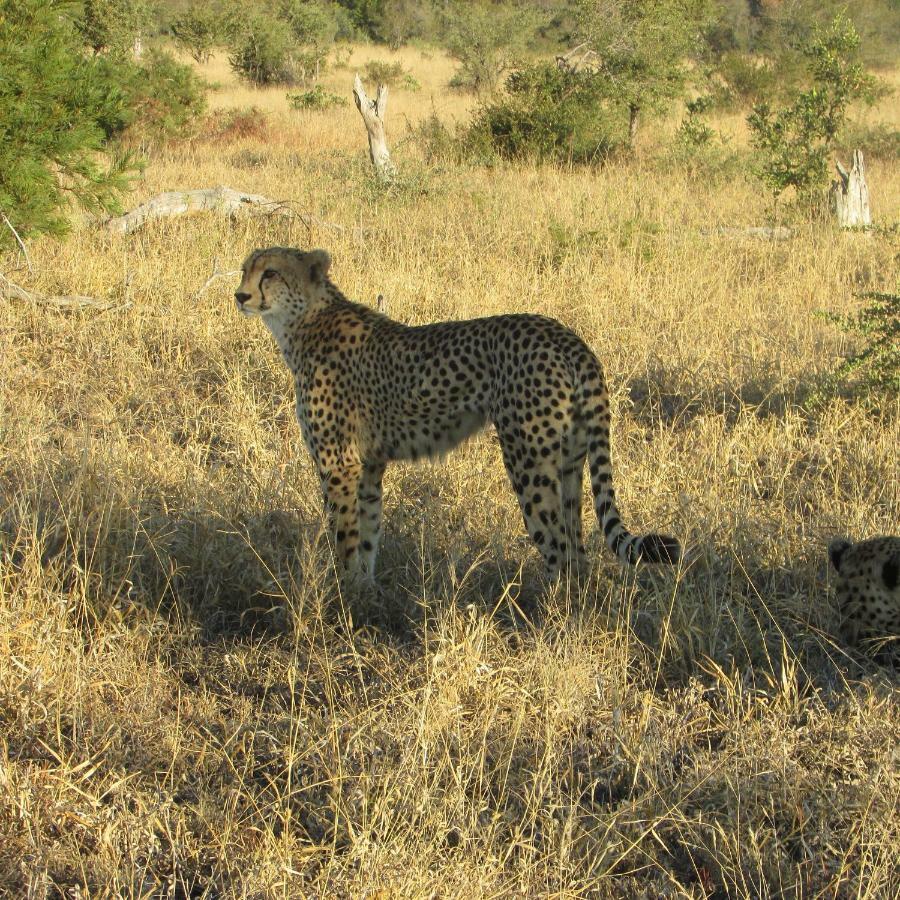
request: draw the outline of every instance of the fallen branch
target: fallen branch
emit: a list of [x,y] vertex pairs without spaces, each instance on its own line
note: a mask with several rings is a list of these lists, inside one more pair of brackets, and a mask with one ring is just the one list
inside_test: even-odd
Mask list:
[[105,301],[93,297],[78,295],[48,296],[28,291],[0,274],[0,297],[18,299],[26,302],[72,308],[94,308],[101,311],[120,310],[132,306],[130,301],[118,305],[115,301]]
[[[154,197],[125,214],[108,220],[105,224],[107,230],[119,233],[129,233],[143,227],[149,220],[173,217],[195,212],[217,212],[236,216],[249,215],[274,215],[298,220],[311,231],[313,227],[325,228],[342,233],[347,230],[344,225],[328,222],[294,208],[290,201],[278,200],[259,195],[243,192],[224,186],[218,186],[213,188],[165,192]],[[351,230],[355,240],[362,240],[363,229],[355,227]]]

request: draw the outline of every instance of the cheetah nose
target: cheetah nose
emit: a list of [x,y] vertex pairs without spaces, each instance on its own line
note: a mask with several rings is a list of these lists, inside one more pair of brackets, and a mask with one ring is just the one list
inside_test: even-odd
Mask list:
[[238,291],[234,295],[238,305],[241,306],[245,303],[250,299],[250,294],[245,292]]

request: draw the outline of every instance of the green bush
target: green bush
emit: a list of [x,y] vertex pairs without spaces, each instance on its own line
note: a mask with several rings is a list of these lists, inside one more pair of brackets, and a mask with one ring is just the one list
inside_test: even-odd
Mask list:
[[701,177],[705,180],[719,180],[736,175],[742,163],[738,154],[729,148],[721,135],[708,125],[703,116],[715,103],[715,98],[706,94],[686,103],[686,114],[675,133],[673,141],[663,159],[664,165],[677,167],[691,176]]
[[108,51],[118,55],[123,55],[130,51],[139,37],[147,32],[151,19],[148,3],[144,0],[83,0],[81,13],[77,20],[77,27],[86,45],[96,53]]
[[[107,59],[85,56],[82,39],[67,14],[71,6],[63,0],[9,0],[0,14],[0,57],[3,61],[0,82],[0,211],[23,238],[40,232],[63,233],[68,229],[70,208],[73,203],[95,212],[117,210],[120,193],[126,189],[133,168],[130,159],[109,153],[108,135],[125,127],[133,117],[128,95],[120,87]],[[13,239],[10,228],[0,227],[0,247],[8,246]]]
[[604,82],[588,72],[566,72],[549,63],[540,63],[512,73],[507,80],[505,95],[484,105],[477,114],[465,137],[469,151],[481,156],[487,149],[506,159],[526,158],[574,163],[587,163],[604,159],[621,147],[621,141],[615,138],[615,126],[604,104]]
[[405,70],[400,62],[390,62],[373,60],[366,63],[364,69],[365,77],[368,81],[414,92],[421,89],[421,85],[409,72]]
[[503,75],[517,64],[529,40],[533,39],[538,22],[533,13],[521,7],[482,6],[474,3],[454,3],[443,16],[444,43],[450,55],[460,61],[460,67],[451,80],[449,86],[485,95],[494,91]]
[[855,99],[871,97],[874,83],[857,60],[859,37],[851,22],[842,15],[835,18],[827,30],[816,30],[812,39],[801,47],[810,71],[811,86],[796,96],[791,104],[775,112],[767,102],[757,104],[748,118],[752,144],[758,155],[757,174],[770,189],[776,200],[787,188],[794,188],[800,200],[811,201],[827,181],[828,159],[838,133],[845,121],[849,103]]
[[233,10],[211,2],[205,3],[192,3],[171,22],[170,30],[177,43],[186,50],[199,63],[206,62],[215,47],[225,44],[235,32],[237,25],[233,14],[229,15]]
[[152,49],[139,64],[131,63],[121,67],[119,78],[132,113],[128,135],[144,142],[148,139],[155,140],[189,136],[195,132],[206,109],[205,84],[190,66],[180,63],[168,52]]
[[414,140],[428,163],[445,162],[452,161],[459,162],[463,154],[463,145],[456,134],[451,131],[433,109],[430,115],[421,120],[413,129],[412,134]]
[[287,95],[287,99],[292,107],[299,110],[323,110],[337,106],[346,105],[347,101],[344,97],[327,91],[320,85],[316,85],[307,91]]
[[870,303],[854,316],[825,315],[827,319],[837,325],[846,333],[863,336],[865,340],[863,348],[843,361],[814,399],[821,399],[843,388],[870,401],[882,396],[896,400],[900,395],[900,293],[871,292],[863,295]]
[[298,59],[299,54],[291,27],[286,21],[274,17],[256,16],[247,21],[241,33],[235,40],[229,60],[234,71],[241,77],[257,86],[280,84],[292,85],[302,80],[301,68]]
[[745,108],[772,98],[779,92],[779,74],[774,63],[770,60],[734,50],[723,54],[717,65],[718,85],[714,95],[717,106],[728,109],[736,109]]

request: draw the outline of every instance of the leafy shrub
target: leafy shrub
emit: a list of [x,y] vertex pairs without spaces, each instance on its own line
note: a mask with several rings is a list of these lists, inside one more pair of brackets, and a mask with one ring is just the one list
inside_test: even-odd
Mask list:
[[502,75],[514,66],[528,42],[533,36],[537,22],[533,14],[520,7],[511,8],[498,6],[485,7],[472,3],[455,3],[443,17],[444,42],[449,54],[460,62],[460,67],[451,80],[449,86],[485,95],[495,90]]
[[187,136],[194,132],[202,118],[206,105],[204,82],[190,67],[179,62],[168,52],[152,49],[139,64],[129,63],[120,77],[122,88],[127,95],[129,106],[133,112],[132,121],[127,133],[130,137],[145,140]]
[[[0,18],[0,56],[4,75],[0,80],[0,211],[23,238],[41,232],[64,233],[69,225],[69,207],[74,203],[92,211],[115,211],[132,169],[130,159],[109,153],[108,135],[125,127],[133,116],[128,97],[120,88],[107,59],[84,57],[82,38],[65,15],[69,4],[61,0],[21,0],[5,6]],[[4,225],[0,230],[0,248],[12,241],[11,230]]]
[[226,43],[236,29],[236,23],[221,6],[210,3],[192,3],[171,22],[170,30],[177,43],[185,49],[198,63],[207,62],[213,49],[220,44]]
[[778,92],[779,75],[773,62],[767,59],[753,56],[736,50],[723,54],[717,66],[718,85],[715,93],[716,105],[728,109],[745,108],[772,98]]
[[710,180],[733,176],[739,168],[740,159],[737,153],[729,149],[721,135],[708,125],[703,116],[715,103],[715,98],[706,94],[686,103],[686,114],[675,133],[672,144],[664,159],[667,166],[675,165],[688,174]]
[[292,85],[302,79],[298,62],[298,53],[291,27],[286,21],[272,17],[257,16],[248,20],[241,34],[236,38],[229,60],[234,71],[241,77],[257,86],[280,84]]
[[462,145],[458,138],[437,115],[433,109],[430,115],[421,120],[412,130],[413,139],[420,149],[425,159],[429,163],[452,161],[459,161],[462,155]]
[[75,23],[85,43],[96,53],[103,51],[109,51],[122,56],[132,48],[137,38],[146,31],[150,23],[150,13],[146,0],[84,0],[80,14]]
[[861,335],[866,338],[865,346],[845,360],[828,380],[824,393],[832,393],[841,386],[848,388],[854,393],[873,400],[873,395],[880,394],[895,399],[900,396],[900,294],[871,292],[863,295],[870,303],[854,316],[826,315],[827,319],[837,325],[846,333]]
[[814,36],[802,49],[811,71],[812,86],[798,94],[790,105],[775,112],[766,101],[756,105],[747,120],[752,133],[751,142],[760,157],[756,172],[777,199],[787,188],[794,188],[801,199],[811,200],[827,180],[828,157],[837,135],[845,120],[848,104],[855,99],[871,96],[873,82],[856,59],[860,38],[848,18],[838,15],[826,31],[817,30]]
[[421,85],[409,72],[405,70],[400,62],[389,62],[374,60],[367,62],[364,69],[366,79],[377,84],[384,84],[390,87],[398,87],[414,92],[421,89]]
[[476,116],[465,138],[470,152],[480,153],[488,148],[504,159],[526,158],[582,163],[603,159],[620,147],[622,143],[614,137],[614,127],[604,103],[604,83],[590,72],[566,72],[549,63],[540,63],[512,73],[507,80],[505,96],[483,106]]
[[287,99],[292,107],[299,110],[324,110],[336,106],[346,105],[347,101],[344,97],[327,91],[320,85],[316,85],[307,91],[287,95]]

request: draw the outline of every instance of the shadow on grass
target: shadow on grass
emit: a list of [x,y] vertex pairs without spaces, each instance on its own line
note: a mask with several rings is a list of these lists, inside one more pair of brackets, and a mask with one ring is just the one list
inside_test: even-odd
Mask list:
[[643,424],[650,422],[674,426],[686,426],[697,418],[712,415],[720,416],[730,425],[749,413],[759,418],[782,418],[789,412],[804,411],[829,384],[827,377],[807,375],[786,383],[784,374],[776,372],[748,381],[735,380],[715,382],[686,373],[683,369],[671,370],[659,363],[648,377],[633,379],[628,386],[628,395],[634,407],[633,414]]
[[451,607],[487,617],[514,642],[553,619],[566,621],[595,611],[610,633],[622,627],[651,655],[662,685],[683,683],[715,667],[760,673],[759,685],[780,679],[787,665],[799,664],[805,680],[818,689],[836,690],[850,678],[873,671],[867,658],[843,647],[837,635],[837,619],[825,579],[827,564],[824,546],[812,548],[810,558],[772,567],[761,544],[745,538],[740,549],[695,547],[695,562],[683,571],[657,567],[623,568],[610,557],[587,510],[593,568],[590,580],[574,589],[546,584],[538,557],[523,533],[507,548],[489,536],[461,540],[452,528],[432,527],[441,515],[435,489],[441,470],[423,469],[417,479],[405,478],[400,503],[388,508],[376,592],[347,595],[339,586],[317,505],[303,510],[249,510],[235,516],[207,509],[165,509],[158,501],[120,502],[121,487],[106,484],[93,472],[89,495],[73,461],[53,473],[52,483],[28,495],[20,492],[0,516],[0,550],[22,577],[34,579],[36,591],[82,597],[74,612],[87,632],[110,616],[121,617],[133,608],[188,623],[203,642],[281,639],[307,615],[322,616],[329,626],[349,633],[356,629],[374,630],[403,652],[419,652],[426,625]]

